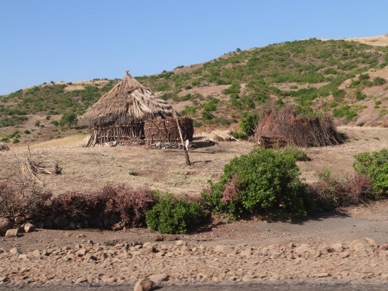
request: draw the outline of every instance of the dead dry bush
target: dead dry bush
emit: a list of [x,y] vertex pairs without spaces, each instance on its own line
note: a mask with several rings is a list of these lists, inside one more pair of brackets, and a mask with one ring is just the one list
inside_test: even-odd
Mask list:
[[356,205],[367,202],[372,199],[371,180],[368,178],[362,175],[349,176],[344,178],[338,177],[334,177],[329,171],[325,171],[320,174],[318,182],[308,186],[308,191],[313,197],[317,205],[320,209],[325,211],[332,210],[338,207],[347,207],[352,205]]
[[8,217],[12,219],[19,215],[24,215],[34,219],[47,216],[50,212],[51,200],[52,194],[49,192],[42,192],[42,190],[34,184],[32,184],[27,181],[23,181],[23,183],[16,183],[17,180],[14,176],[13,179],[9,179],[6,181],[0,181],[0,217]]
[[52,213],[59,217],[63,217],[77,224],[93,227],[105,228],[109,228],[113,225],[119,223],[123,226],[132,227],[140,227],[145,226],[145,212],[151,208],[154,204],[154,197],[151,191],[146,189],[142,190],[133,190],[130,186],[120,185],[118,186],[107,186],[99,191],[87,193],[75,192],[68,192],[58,196],[53,200],[52,207]]

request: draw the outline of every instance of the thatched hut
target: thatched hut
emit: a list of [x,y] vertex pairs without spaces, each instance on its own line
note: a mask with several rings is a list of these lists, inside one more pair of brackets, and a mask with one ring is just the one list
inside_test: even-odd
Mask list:
[[255,131],[255,139],[258,144],[265,147],[284,146],[290,144],[303,147],[326,146],[335,145],[343,143],[343,137],[336,129],[331,118],[325,117],[321,119],[317,117],[298,117],[295,111],[289,108],[285,108],[277,109],[272,105],[262,113]]
[[92,105],[80,119],[79,126],[88,126],[93,129],[92,135],[86,146],[92,146],[114,141],[121,142],[126,142],[140,139],[144,139],[144,120],[153,119],[158,117],[165,118],[173,116],[173,108],[163,100],[157,98],[151,90],[144,87],[127,72],[126,76],[117,85],[104,95],[93,105]]

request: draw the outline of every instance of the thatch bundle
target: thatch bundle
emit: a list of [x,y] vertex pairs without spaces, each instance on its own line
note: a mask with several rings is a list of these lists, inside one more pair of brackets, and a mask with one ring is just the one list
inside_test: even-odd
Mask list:
[[[165,143],[180,144],[181,142],[176,120],[174,117],[169,117],[164,119],[160,118],[146,120],[144,123],[145,140],[147,145],[151,145],[158,142]],[[187,140],[192,141],[194,131],[193,124],[193,120],[189,118],[183,117],[179,117],[178,120],[182,135],[183,140]]]
[[287,143],[302,147],[325,146],[335,145],[343,143],[343,139],[336,129],[331,118],[327,117],[320,119],[317,117],[298,117],[295,111],[294,111],[289,108],[284,108],[277,110],[274,106],[270,106],[270,108],[264,111],[261,116],[255,132],[255,140],[264,146],[269,147],[276,145],[284,146]]
[[151,90],[144,87],[127,72],[126,76],[111,90],[101,97],[99,101],[92,105],[80,119],[79,126],[88,126],[94,129],[91,138],[88,143],[88,146],[113,141],[121,141],[131,139],[139,139],[144,138],[144,120],[160,117],[165,118],[173,115],[173,108],[163,100],[157,98]]

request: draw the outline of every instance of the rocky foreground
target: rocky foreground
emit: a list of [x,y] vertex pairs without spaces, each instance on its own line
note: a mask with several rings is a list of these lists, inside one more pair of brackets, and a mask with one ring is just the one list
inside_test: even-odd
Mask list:
[[57,247],[27,251],[21,251],[16,247],[5,251],[0,248],[0,287],[67,285],[80,286],[92,286],[133,285],[142,277],[148,277],[159,285],[184,284],[234,283],[238,282],[255,283],[282,280],[347,280],[378,284],[388,284],[388,244],[379,246],[372,238],[364,238],[330,245],[318,244],[299,244],[289,243],[262,247],[245,244],[235,245],[209,245],[184,241],[157,241],[141,243],[132,242],[124,243],[95,243],[89,239],[73,246]]

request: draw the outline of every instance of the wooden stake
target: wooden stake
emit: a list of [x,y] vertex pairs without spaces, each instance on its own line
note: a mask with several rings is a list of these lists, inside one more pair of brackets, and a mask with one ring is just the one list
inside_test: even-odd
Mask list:
[[177,116],[175,111],[173,111],[173,115],[176,121],[178,130],[179,132],[180,137],[184,152],[185,153],[186,165],[191,165],[191,163],[189,157],[188,150],[185,145],[185,142],[184,142],[181,130]]

